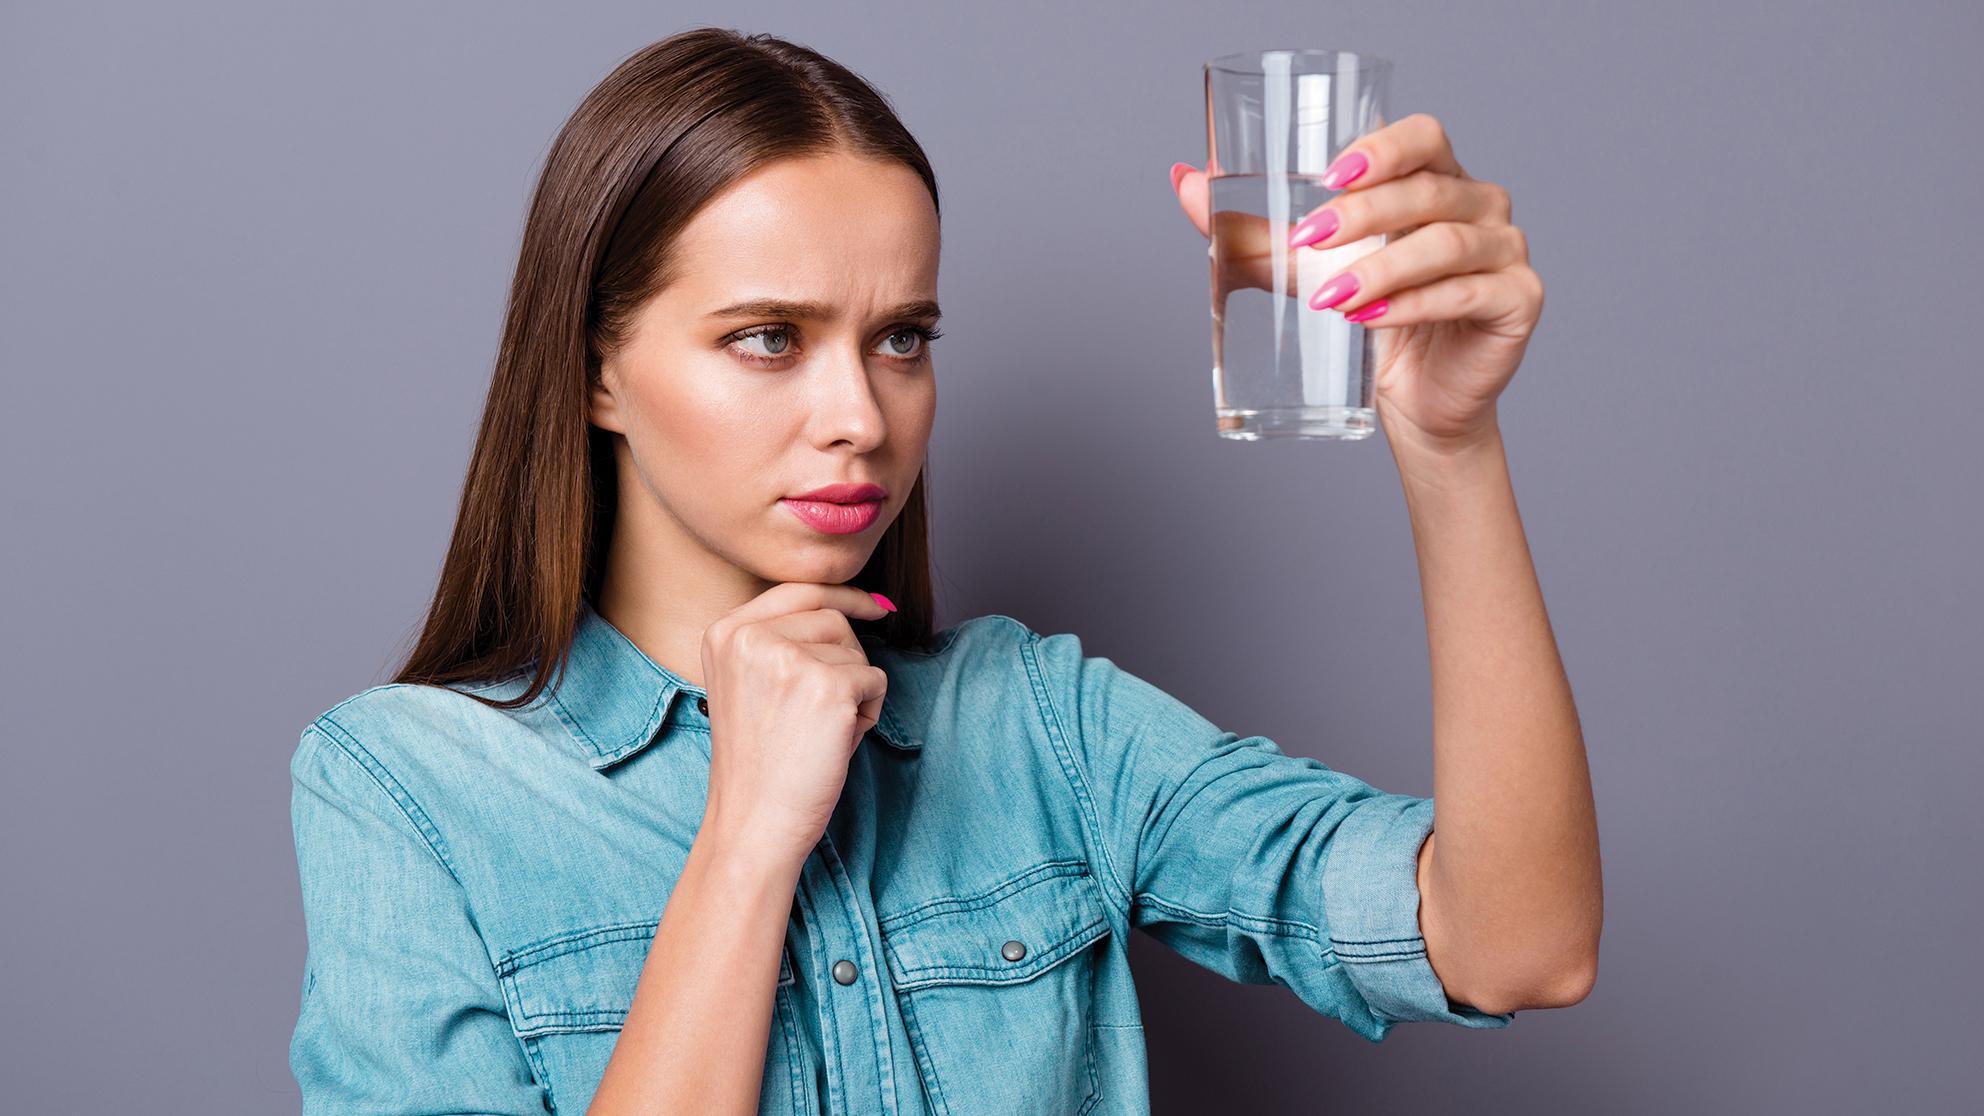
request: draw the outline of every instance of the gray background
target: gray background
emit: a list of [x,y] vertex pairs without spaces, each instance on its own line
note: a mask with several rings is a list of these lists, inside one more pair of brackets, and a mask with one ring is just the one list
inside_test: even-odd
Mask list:
[[305,954],[289,822],[287,762],[301,726],[334,701],[384,678],[433,588],[490,368],[528,190],[553,133],[584,93],[632,50],[701,22],[782,33],[842,60],[888,92],[935,160],[946,213],[939,413],[930,474],[944,621],[996,610],[1085,640],[1221,722],[1401,792],[1431,793],[1430,690],[1410,527],[1386,444],[1227,444],[1212,434],[1203,243],[1169,195],[1167,166],[1205,155],[1199,65],[1209,55],[1274,46],[1347,46],[1397,60],[1394,110],[1439,116],[1471,174],[1508,185],[1549,295],[1540,329],[1500,409],[1525,524],[1584,721],[1602,820],[1608,916],[1597,990],[1574,1010],[1529,1012],[1498,1033],[1415,1024],[1372,1046],[1274,986],[1234,986],[1137,937],[1157,1111],[1926,1112],[1968,1108],[1978,1048],[1979,502],[1979,282],[1979,5],[1423,3],[1378,4],[558,5],[8,4],[0,21],[0,330],[6,776],[0,782],[4,1107],[21,1112],[294,1110],[285,1056]]

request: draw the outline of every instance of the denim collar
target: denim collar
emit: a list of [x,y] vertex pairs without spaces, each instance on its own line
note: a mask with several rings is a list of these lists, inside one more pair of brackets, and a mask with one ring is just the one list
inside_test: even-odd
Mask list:
[[[596,770],[628,758],[658,739],[679,694],[689,703],[707,692],[658,664],[598,612],[590,602],[583,599],[569,660],[551,698],[560,720],[594,753],[589,762]],[[911,753],[921,749],[922,740],[902,731],[885,696],[878,722],[869,732],[895,748]],[[700,717],[693,712],[677,720]]]

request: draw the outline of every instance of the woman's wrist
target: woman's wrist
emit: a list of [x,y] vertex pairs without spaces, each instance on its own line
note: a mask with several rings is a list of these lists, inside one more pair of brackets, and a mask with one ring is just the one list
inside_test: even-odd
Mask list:
[[1464,441],[1437,443],[1422,441],[1409,436],[1401,437],[1388,430],[1387,434],[1401,478],[1409,493],[1416,491],[1458,492],[1487,483],[1502,483],[1507,473],[1506,451],[1498,424],[1492,422],[1478,434]]
[[711,807],[707,810],[694,842],[694,848],[702,851],[704,857],[725,871],[738,873],[754,878],[770,875],[789,875],[795,879],[810,849],[796,848],[796,841],[768,836],[768,827],[738,820]]

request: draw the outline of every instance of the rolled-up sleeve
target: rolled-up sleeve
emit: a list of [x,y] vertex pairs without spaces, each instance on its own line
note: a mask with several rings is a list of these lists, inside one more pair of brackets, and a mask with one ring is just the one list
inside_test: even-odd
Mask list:
[[1114,897],[1127,907],[1131,922],[1195,963],[1241,983],[1282,984],[1315,1010],[1338,1019],[1371,1041],[1381,1041],[1396,1022],[1437,1021],[1477,1028],[1506,1027],[1515,1013],[1486,1013],[1450,1000],[1428,959],[1418,920],[1417,854],[1433,827],[1433,799],[1384,792],[1311,758],[1286,755],[1271,739],[1223,731],[1181,701],[1103,657],[1087,656],[1074,633],[1042,635],[1027,629],[1020,649],[1047,734],[1060,750],[1090,821]]
[[304,1116],[353,1113],[386,1114],[544,1114],[548,1106],[508,1020],[497,975],[472,919],[465,893],[437,851],[429,822],[387,770],[357,742],[332,739],[337,728],[314,725],[304,731],[292,759],[292,815],[308,944],[299,1016],[289,1048],[289,1064],[300,1087]]

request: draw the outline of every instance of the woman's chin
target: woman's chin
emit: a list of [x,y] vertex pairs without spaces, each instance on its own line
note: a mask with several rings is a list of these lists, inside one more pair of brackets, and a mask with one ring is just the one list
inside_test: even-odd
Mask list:
[[867,564],[873,550],[863,536],[838,536],[813,539],[799,548],[777,555],[766,563],[764,576],[769,580],[843,584],[855,578]]

